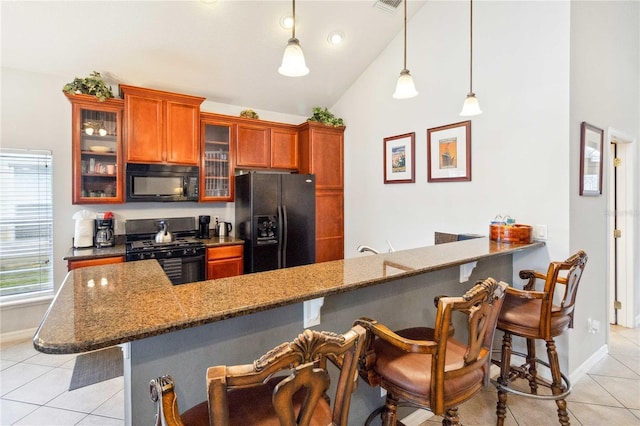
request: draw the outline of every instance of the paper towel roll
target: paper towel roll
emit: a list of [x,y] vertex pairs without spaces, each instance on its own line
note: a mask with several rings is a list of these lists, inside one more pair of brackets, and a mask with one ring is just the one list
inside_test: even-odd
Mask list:
[[83,209],[82,211],[77,212],[72,216],[75,221],[74,240],[74,248],[87,248],[93,246],[94,228],[94,220],[95,214]]

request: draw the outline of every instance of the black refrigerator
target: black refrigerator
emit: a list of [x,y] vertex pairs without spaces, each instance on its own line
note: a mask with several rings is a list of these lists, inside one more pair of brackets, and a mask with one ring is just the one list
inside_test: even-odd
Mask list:
[[235,177],[235,220],[239,238],[244,240],[244,274],[315,263],[315,175],[309,174],[267,173],[252,172]]

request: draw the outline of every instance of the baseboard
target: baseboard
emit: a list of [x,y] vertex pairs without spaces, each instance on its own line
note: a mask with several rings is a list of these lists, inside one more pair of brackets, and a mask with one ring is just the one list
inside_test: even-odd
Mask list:
[[15,341],[25,340],[32,339],[36,332],[37,328],[30,328],[32,329],[27,329],[10,332],[0,334],[0,340],[3,344],[8,343]]
[[405,426],[418,426],[433,416],[434,414],[430,411],[423,409],[418,409],[400,420]]
[[576,383],[583,377],[587,374],[589,370],[605,357],[608,353],[608,345],[605,344],[595,352],[577,368],[569,375],[569,379],[572,384]]

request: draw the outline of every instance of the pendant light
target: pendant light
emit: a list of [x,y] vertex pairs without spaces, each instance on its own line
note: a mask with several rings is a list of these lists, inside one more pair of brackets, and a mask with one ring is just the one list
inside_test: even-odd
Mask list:
[[297,77],[306,75],[310,72],[305,63],[304,56],[299,41],[295,36],[296,15],[295,14],[295,0],[293,0],[293,15],[292,36],[289,40],[283,56],[282,63],[278,70],[280,74],[291,77]]
[[414,97],[419,94],[417,93],[413,79],[406,65],[407,51],[406,21],[407,9],[407,0],[404,0],[404,66],[397,81],[395,92],[392,96],[397,99],[405,99]]
[[469,72],[470,80],[470,88],[466,98],[464,102],[462,110],[460,113],[461,116],[472,116],[481,114],[482,112],[480,109],[478,100],[473,92],[472,86],[473,54],[473,0],[470,0],[470,74]]

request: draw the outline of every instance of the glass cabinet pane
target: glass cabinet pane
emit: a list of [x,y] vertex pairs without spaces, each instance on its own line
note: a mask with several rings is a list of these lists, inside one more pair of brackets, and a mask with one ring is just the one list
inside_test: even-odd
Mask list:
[[112,198],[118,196],[118,187],[117,183],[118,169],[118,127],[117,112],[101,111],[81,108],[80,113],[81,126],[80,131],[81,184],[80,189],[82,198]]
[[205,124],[204,127],[203,174],[203,184],[201,190],[203,199],[227,199],[231,196],[230,173],[230,155],[231,125]]
[[95,96],[80,94],[65,94],[72,105],[72,204],[111,204],[124,202],[123,190],[122,149],[122,118],[124,103],[122,99],[108,99],[100,102]]

